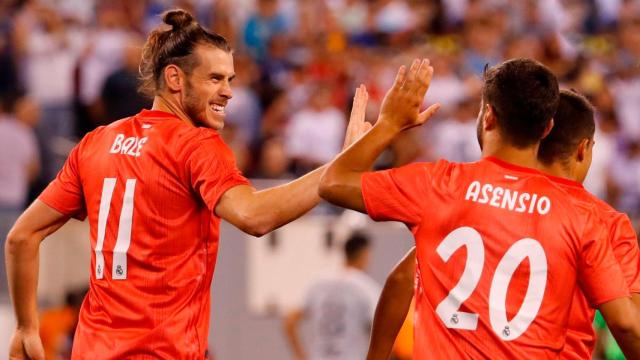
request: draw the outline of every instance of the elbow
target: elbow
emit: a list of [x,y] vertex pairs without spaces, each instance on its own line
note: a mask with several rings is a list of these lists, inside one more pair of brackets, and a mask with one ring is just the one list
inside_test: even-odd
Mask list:
[[18,230],[14,226],[9,232],[6,239],[5,250],[7,256],[13,255],[20,251],[29,241],[30,237],[26,232]]
[[240,220],[238,226],[240,230],[247,234],[258,238],[263,236],[275,229],[275,226],[271,220],[270,214],[267,212],[258,213],[254,211],[248,210],[244,210],[239,216]]

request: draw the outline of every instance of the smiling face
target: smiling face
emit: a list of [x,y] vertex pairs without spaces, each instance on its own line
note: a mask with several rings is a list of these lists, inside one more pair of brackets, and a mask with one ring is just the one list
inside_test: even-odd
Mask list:
[[197,126],[208,127],[219,131],[224,127],[225,109],[228,102],[232,97],[231,82],[235,76],[232,54],[212,46],[204,45],[197,45],[193,55],[199,59],[197,65],[186,79],[182,99],[182,105],[186,114],[192,119]]

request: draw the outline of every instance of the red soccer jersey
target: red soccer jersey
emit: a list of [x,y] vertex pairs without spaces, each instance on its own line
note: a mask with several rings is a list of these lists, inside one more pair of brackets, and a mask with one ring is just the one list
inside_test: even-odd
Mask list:
[[362,178],[362,191],[368,213],[375,220],[394,220],[406,223],[416,238],[418,283],[416,287],[415,338],[414,359],[556,359],[564,345],[573,292],[578,282],[592,305],[597,305],[629,294],[624,278],[609,246],[602,240],[604,227],[599,223],[593,206],[575,201],[562,189],[538,171],[509,164],[493,158],[487,158],[475,163],[459,164],[446,162],[413,164],[395,169],[364,174]]
[[[614,255],[619,264],[629,287],[631,293],[640,293],[640,263],[638,241],[630,219],[624,214],[618,212],[606,203],[585,190],[581,184],[563,179],[550,177],[560,184],[568,193],[579,201],[595,204],[598,213],[607,230],[607,240],[612,249]],[[576,289],[569,318],[566,344],[561,357],[565,359],[586,359],[591,358],[595,347],[596,338],[592,323],[596,312],[590,305],[580,289]]]
[[230,187],[248,183],[236,167],[232,153],[215,130],[194,127],[165,112],[143,110],[140,114],[97,129],[85,136],[72,152],[57,177],[40,196],[40,200],[62,213],[79,218],[89,217],[92,256],[91,265],[90,288],[81,308],[73,349],[72,359],[130,359],[155,357],[171,359],[203,359],[207,348],[210,298],[209,292],[217,254],[220,219],[214,215],[214,208],[221,195]]

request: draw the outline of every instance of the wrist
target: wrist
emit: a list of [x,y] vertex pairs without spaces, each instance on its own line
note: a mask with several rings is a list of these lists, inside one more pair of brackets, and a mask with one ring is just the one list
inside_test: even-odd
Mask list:
[[31,321],[19,322],[16,324],[16,328],[18,331],[25,332],[39,332],[39,322],[40,321],[36,320],[35,321]]
[[390,116],[381,115],[378,119],[374,126],[382,130],[384,133],[394,135],[394,136],[401,132],[403,130],[402,127],[396,124],[392,121]]

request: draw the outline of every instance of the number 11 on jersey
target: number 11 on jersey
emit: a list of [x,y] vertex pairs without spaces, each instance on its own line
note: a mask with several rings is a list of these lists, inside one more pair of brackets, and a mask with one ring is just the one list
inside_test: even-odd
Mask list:
[[[134,195],[136,183],[136,179],[127,179],[124,197],[121,211],[116,242],[113,252],[112,278],[116,280],[125,280],[127,277],[127,252],[130,245],[131,239],[134,199]],[[98,217],[98,231],[97,235],[96,246],[94,250],[96,259],[95,264],[95,275],[96,279],[102,279],[104,275],[105,260],[104,259],[103,249],[107,222],[110,210],[113,193],[117,182],[116,178],[104,178]]]

